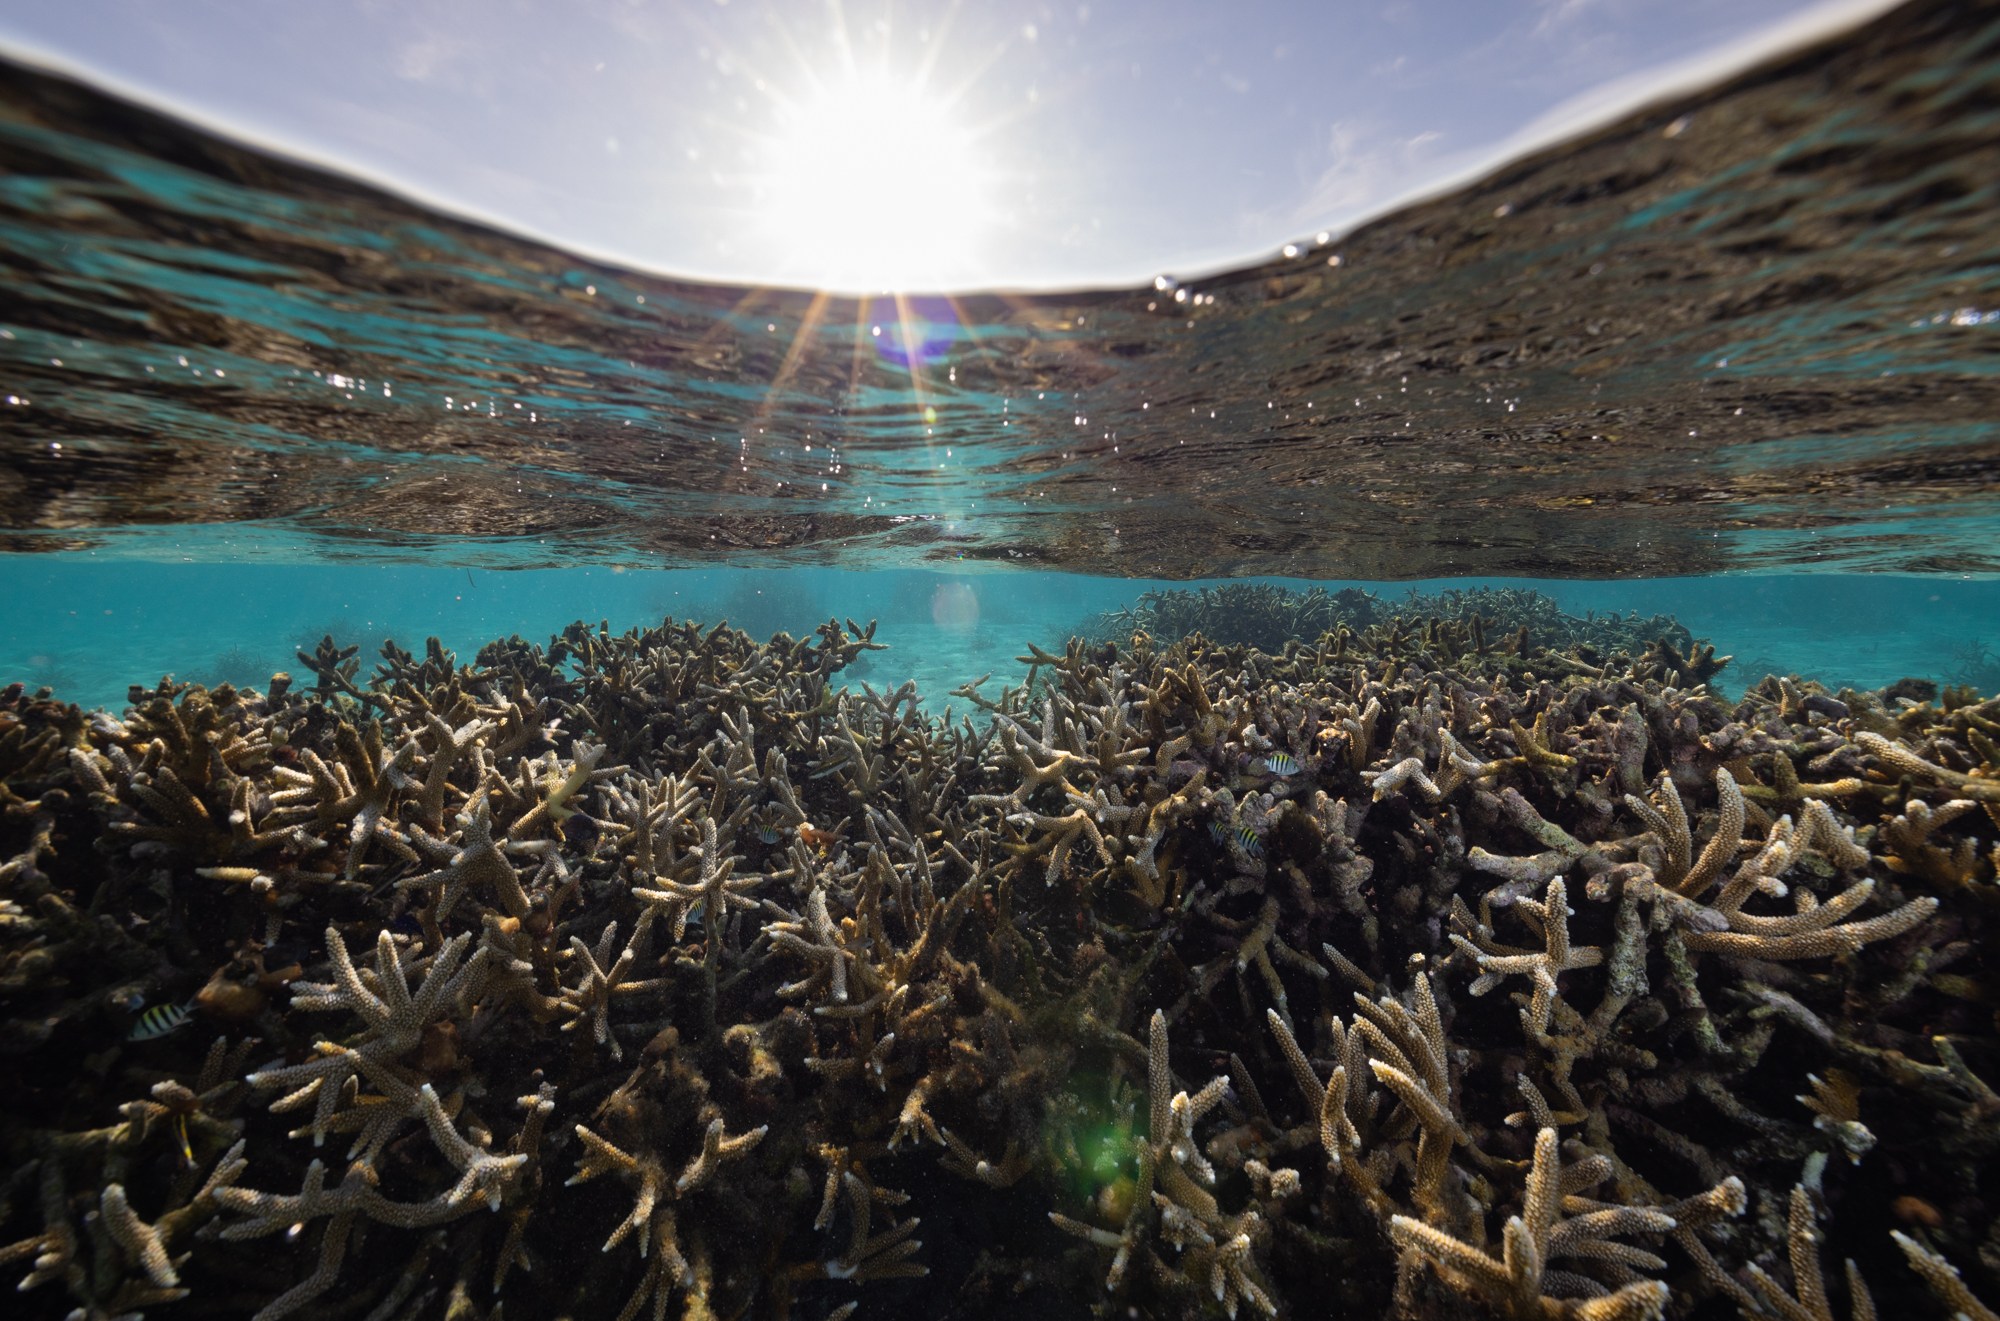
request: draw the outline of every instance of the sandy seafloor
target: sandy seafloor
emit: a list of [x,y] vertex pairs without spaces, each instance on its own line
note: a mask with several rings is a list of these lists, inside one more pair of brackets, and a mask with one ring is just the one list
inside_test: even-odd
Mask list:
[[[434,634],[468,663],[483,642],[515,633],[539,643],[573,620],[608,621],[615,632],[671,616],[712,622],[724,616],[761,639],[780,627],[800,634],[830,616],[880,621],[878,638],[891,646],[844,672],[848,682],[892,687],[913,678],[932,710],[941,710],[954,687],[990,671],[997,685],[1019,677],[1014,659],[1030,640],[1054,648],[1100,611],[1135,601],[1147,590],[1188,584],[1000,570],[950,573],[919,570],[745,569],[641,571],[603,567],[506,571],[417,565],[164,562],[80,555],[14,556],[0,576],[0,681],[52,686],[62,699],[119,709],[129,685],[161,678],[260,685],[276,669],[303,673],[293,653],[329,631],[372,663],[384,637],[416,651]],[[1359,584],[1393,601],[1408,591],[1493,585],[1540,589],[1572,612],[1624,610],[1672,614],[1735,660],[1719,681],[1730,695],[1769,672],[1791,673],[1838,687],[1876,687],[1910,676],[2000,688],[2000,580],[1935,576],[1788,574],[1603,581],[1469,579]],[[1299,589],[1300,580],[1269,579]]]

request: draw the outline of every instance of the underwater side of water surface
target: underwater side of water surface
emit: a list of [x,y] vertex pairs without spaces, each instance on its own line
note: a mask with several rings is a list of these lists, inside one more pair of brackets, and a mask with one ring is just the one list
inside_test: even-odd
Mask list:
[[[1306,235],[1266,262],[1129,289],[861,297],[715,285],[615,267],[444,214],[325,170],[282,160],[73,81],[0,62],[0,551],[176,561],[242,558],[503,568],[784,566],[953,573],[979,565],[1135,580],[1270,577],[1316,581],[1538,578],[1566,581],[1807,572],[2000,574],[2000,201],[2000,7],[1916,0],[1854,31],[1624,118],[1342,235]],[[978,578],[983,626],[1013,610],[1060,629],[1065,588]],[[577,614],[620,615],[615,591],[566,591]],[[394,624],[394,592],[360,605],[358,585],[340,606]],[[206,664],[176,642],[141,668]],[[528,612],[487,611],[477,626],[528,629]]]

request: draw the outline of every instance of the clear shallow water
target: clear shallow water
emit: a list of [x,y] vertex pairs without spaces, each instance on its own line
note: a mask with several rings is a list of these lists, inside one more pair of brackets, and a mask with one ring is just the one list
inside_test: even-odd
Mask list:
[[[672,617],[712,622],[726,618],[761,639],[782,628],[799,637],[828,617],[879,620],[887,651],[869,653],[843,674],[881,690],[913,680],[933,712],[952,704],[951,690],[984,675],[1014,683],[1027,643],[1059,651],[1066,637],[1150,591],[1202,585],[1037,572],[725,568],[646,571],[599,567],[499,571],[430,564],[221,564],[201,559],[104,558],[82,555],[16,557],[0,580],[0,676],[53,687],[65,699],[119,709],[130,685],[162,678],[260,687],[275,669],[304,674],[295,655],[325,635],[359,646],[371,665],[384,638],[412,648],[434,635],[467,660],[488,640],[515,634],[541,642],[577,618],[609,621],[614,632]],[[1736,659],[1716,682],[1730,694],[1774,671],[1816,679],[1830,688],[1875,688],[1911,676],[2000,690],[2000,581],[1903,575],[1749,575],[1611,582],[1446,579],[1357,584],[1393,603],[1405,594],[1479,585],[1533,587],[1574,615],[1629,611],[1671,615]],[[1278,579],[1296,591],[1310,584]]]

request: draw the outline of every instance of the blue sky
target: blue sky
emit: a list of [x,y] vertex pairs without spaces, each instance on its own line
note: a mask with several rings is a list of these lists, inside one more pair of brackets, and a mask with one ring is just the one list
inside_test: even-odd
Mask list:
[[1230,0],[1094,0],[1089,4],[722,0],[324,0],[290,5],[249,0],[77,0],[66,5],[0,0],[0,43],[266,144],[329,162],[431,201],[602,256],[669,273],[744,282],[870,287],[1040,288],[1143,281],[1160,272],[1189,274],[1267,255],[1283,243],[1354,221],[1674,85],[1701,80],[1814,29],[1850,23],[1886,7],[1882,0]]

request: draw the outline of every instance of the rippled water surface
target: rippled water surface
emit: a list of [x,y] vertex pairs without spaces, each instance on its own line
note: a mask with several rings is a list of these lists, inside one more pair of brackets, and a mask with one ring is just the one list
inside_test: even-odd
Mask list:
[[1792,568],[1987,572],[1996,566],[1994,486],[2000,467],[2000,29],[1981,6],[1917,4],[1860,31],[1508,167],[1460,191],[1246,270],[1135,290],[857,300],[689,283],[597,265],[245,149],[93,91],[14,66],[0,78],[0,262],[5,264],[1,513],[9,548],[298,558],[302,553],[484,565],[792,563],[865,567],[985,560],[1114,576],[1372,578],[1491,574],[1606,578]]

